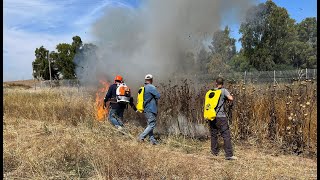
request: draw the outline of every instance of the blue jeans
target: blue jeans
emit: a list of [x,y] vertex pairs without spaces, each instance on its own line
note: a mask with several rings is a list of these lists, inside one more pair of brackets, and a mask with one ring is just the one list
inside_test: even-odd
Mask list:
[[[123,117],[124,109],[114,109],[110,108],[109,110],[109,114],[108,117],[111,123],[115,126],[123,126],[123,123],[120,121],[124,118]],[[113,118],[113,115],[118,116],[121,120],[117,120],[114,116]]]
[[140,134],[139,138],[142,140],[146,138],[146,136],[150,135],[149,136],[149,138],[152,143],[156,143],[157,142],[154,136],[153,131],[156,125],[156,114],[155,114],[151,112],[146,112],[144,113],[147,120],[147,126],[145,130]]

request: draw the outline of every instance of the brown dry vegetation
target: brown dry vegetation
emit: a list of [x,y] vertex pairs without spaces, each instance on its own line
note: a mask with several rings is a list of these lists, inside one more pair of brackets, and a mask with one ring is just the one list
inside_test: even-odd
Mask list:
[[22,80],[20,81],[8,81],[3,83],[3,86],[6,88],[13,88],[21,86],[20,87],[30,88],[33,86],[35,86],[33,85],[39,81],[31,80]]
[[[116,130],[107,122],[99,122],[95,120],[94,93],[71,88],[54,89],[29,90],[4,89],[4,128],[3,132],[4,138],[4,176],[8,179],[128,179],[316,179],[316,159],[312,159],[289,155],[283,155],[275,148],[270,148],[267,152],[255,146],[258,138],[267,139],[268,127],[259,130],[257,123],[263,122],[249,122],[249,134],[244,141],[240,141],[240,123],[235,120],[232,126],[236,154],[240,160],[234,161],[225,161],[223,152],[217,157],[210,156],[209,141],[202,141],[181,136],[161,136],[161,145],[153,146],[147,143],[139,144],[134,139],[144,129],[130,123],[126,125],[133,137],[123,135]],[[164,124],[164,114],[160,114],[159,121],[159,129],[168,126],[168,122]],[[129,116],[133,110],[129,110],[126,114],[127,119],[140,118],[137,114]],[[162,103],[160,112],[170,112],[169,108],[165,109]],[[237,104],[235,104],[233,118],[237,117]],[[170,96],[163,93],[162,99]],[[276,133],[276,137],[281,137],[281,133]],[[188,109],[192,112],[197,112],[196,110]],[[197,117],[201,117],[199,111]],[[316,125],[315,130],[311,132],[316,133]]]
[[[254,144],[276,146],[287,153],[292,153],[316,156],[317,144],[317,100],[316,81],[309,80],[290,84],[280,84],[275,86],[264,84],[226,84],[226,87],[234,97],[234,104],[225,104],[225,108],[230,120],[233,138],[238,141],[249,141]],[[205,122],[203,118],[203,110],[204,96],[207,90],[213,87],[212,85],[204,84],[195,85],[193,81],[184,80],[180,85],[174,84],[161,84],[159,87],[161,93],[160,110],[158,121],[159,126],[158,131],[163,134],[170,134],[173,126],[176,126],[174,134],[180,134],[191,137],[204,137],[208,136],[208,132],[205,127]],[[129,111],[129,117],[136,116]]]

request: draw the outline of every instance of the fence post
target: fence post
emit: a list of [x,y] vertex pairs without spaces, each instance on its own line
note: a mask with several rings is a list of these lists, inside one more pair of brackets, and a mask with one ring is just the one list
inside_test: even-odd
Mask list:
[[80,91],[80,84],[79,80],[77,80],[78,92]]
[[275,73],[275,69],[274,72],[274,85],[276,85]]
[[307,72],[307,67],[306,70],[306,81],[308,79]]
[[33,76],[34,88],[36,91],[36,85],[35,78]]

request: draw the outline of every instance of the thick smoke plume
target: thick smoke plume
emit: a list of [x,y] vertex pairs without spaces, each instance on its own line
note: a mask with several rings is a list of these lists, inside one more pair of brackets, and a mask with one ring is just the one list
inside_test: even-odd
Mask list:
[[87,57],[78,63],[79,67],[76,72],[82,82],[94,81],[97,82],[101,78],[107,78],[110,82],[114,76],[118,74],[123,76],[129,85],[136,83],[143,84],[145,74],[149,73],[153,75],[155,80],[167,80],[177,73],[186,52],[198,53],[204,41],[212,38],[212,34],[220,28],[222,20],[226,20],[231,23],[239,22],[248,8],[254,0],[154,0],[143,1],[138,8],[130,8],[122,6],[114,7],[106,7],[104,15],[92,26],[92,33],[97,41],[93,43],[98,46],[97,55],[95,58]]

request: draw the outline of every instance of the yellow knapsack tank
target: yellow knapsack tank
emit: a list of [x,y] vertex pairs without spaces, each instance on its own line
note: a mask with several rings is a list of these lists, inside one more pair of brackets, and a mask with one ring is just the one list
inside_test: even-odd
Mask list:
[[136,107],[138,111],[138,112],[142,113],[144,110],[144,89],[145,89],[144,87],[140,87],[139,92],[138,90],[137,103]]
[[218,104],[221,94],[221,89],[217,89],[217,90],[212,89],[208,91],[205,96],[204,109],[204,118],[207,120],[211,120],[211,121],[215,119],[216,115],[216,113],[215,109]]

